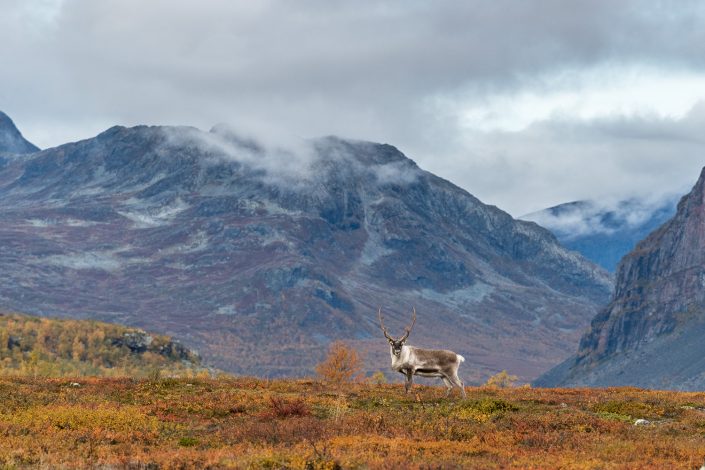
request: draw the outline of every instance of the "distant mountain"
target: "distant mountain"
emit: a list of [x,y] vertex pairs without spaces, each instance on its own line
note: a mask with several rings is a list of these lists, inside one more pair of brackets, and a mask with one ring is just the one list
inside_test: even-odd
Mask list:
[[705,386],[705,344],[702,340],[705,334],[705,169],[693,190],[679,202],[676,216],[652,233],[622,260],[618,268],[615,295],[609,306],[593,319],[590,331],[582,338],[577,355],[546,374],[537,381],[537,385],[583,386],[607,386],[630,385],[642,387],[687,390],[702,390]]
[[25,139],[17,128],[12,120],[4,113],[0,111],[0,155],[4,153],[11,154],[24,154],[36,152],[40,149]]
[[533,221],[553,232],[561,243],[571,250],[577,251],[587,258],[613,273],[620,259],[635,247],[637,243],[675,214],[677,198],[671,197],[657,203],[653,203],[636,199],[624,200],[614,204],[608,204],[595,201],[577,201],[556,206],[520,217],[523,220]]
[[16,375],[21,374],[57,377],[68,376],[120,376],[147,377],[157,373],[172,375],[187,375],[208,371],[200,366],[200,358],[182,345],[165,336],[152,335],[140,330],[117,325],[85,320],[63,320],[0,312],[0,375]]
[[530,379],[567,356],[590,319],[609,298],[612,278],[600,268],[560,246],[552,234],[533,223],[517,221],[499,209],[485,205],[459,187],[420,169],[393,146],[328,137],[284,149],[241,138],[222,126],[205,133],[190,127],[114,127],[92,139],[64,145],[11,161],[0,172],[0,304],[16,310],[118,322],[168,334],[197,349],[208,363],[235,373],[277,376],[311,374],[332,339],[346,339],[367,352],[366,368],[387,370],[389,353],[376,321],[378,305],[385,309],[388,328],[400,335],[414,305],[419,318],[411,338],[412,344],[456,349],[468,359],[465,378],[478,381],[503,368]]

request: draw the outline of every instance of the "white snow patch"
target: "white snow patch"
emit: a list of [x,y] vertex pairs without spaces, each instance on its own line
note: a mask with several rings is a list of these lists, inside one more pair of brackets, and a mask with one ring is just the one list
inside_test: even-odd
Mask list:
[[99,224],[99,222],[76,219],[71,218],[69,219],[58,220],[56,219],[27,219],[26,222],[27,224],[37,228],[44,228],[52,226],[58,226],[83,227],[93,226]]
[[199,230],[185,243],[171,246],[160,250],[160,254],[168,255],[173,254],[180,254],[198,252],[207,249],[209,245],[209,239],[207,234],[205,231]]
[[[430,289],[422,289],[420,292],[421,297],[437,302],[461,308],[473,304],[477,304],[481,302],[496,289],[492,286],[478,281],[469,287],[448,292],[440,292]],[[464,316],[475,316],[469,313]]]
[[50,226],[55,225],[55,222],[44,219],[30,219],[25,222],[34,227],[41,228],[49,227]]
[[97,225],[99,224],[98,222],[90,221],[75,219],[67,219],[63,221],[65,225],[73,227],[85,227]]
[[368,238],[361,252],[360,259],[361,263],[368,266],[372,265],[379,259],[385,256],[393,253],[393,250],[385,247],[382,242],[382,238],[376,231],[368,230]]
[[130,220],[134,223],[135,228],[151,228],[159,226],[168,225],[173,218],[181,212],[187,209],[190,206],[178,197],[172,204],[155,208],[148,208],[139,202],[133,199],[127,202],[136,210],[128,211],[118,211],[119,214]]
[[90,196],[98,194],[101,194],[105,192],[105,188],[101,186],[90,186],[92,187],[87,187],[76,190],[71,193],[71,198],[82,196]]
[[87,253],[80,253],[72,255],[53,255],[40,259],[41,263],[46,264],[63,267],[76,270],[93,269],[101,270],[110,272],[120,269],[122,265],[121,261],[114,256],[111,252],[89,252]]
[[264,210],[270,215],[291,215],[295,216],[302,215],[302,211],[292,211],[282,207],[275,202],[268,199],[263,200],[245,199],[241,199],[239,202],[243,209],[251,211]]
[[215,312],[216,314],[221,315],[233,315],[237,314],[237,311],[234,305],[225,305],[227,306],[222,306],[218,308]]

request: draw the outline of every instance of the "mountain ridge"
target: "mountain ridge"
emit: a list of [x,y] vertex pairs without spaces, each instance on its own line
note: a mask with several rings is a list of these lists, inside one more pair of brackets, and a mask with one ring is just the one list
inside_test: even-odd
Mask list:
[[533,221],[552,231],[566,248],[576,251],[609,271],[614,272],[621,258],[634,248],[636,244],[674,215],[678,198],[668,197],[661,201],[651,202],[634,198],[611,203],[588,200],[573,201],[521,216],[520,219]]
[[517,221],[447,181],[422,170],[392,145],[327,137],[282,149],[217,132],[204,132],[193,128],[160,126],[112,127],[95,137],[43,151],[0,168],[0,240],[14,251],[0,251],[0,268],[12,274],[0,290],[0,303],[32,313],[51,312],[73,317],[115,321],[169,334],[200,351],[214,366],[231,372],[267,375],[300,375],[309,373],[332,339],[347,339],[369,352],[371,369],[383,369],[389,357],[374,316],[379,305],[386,309],[391,329],[404,323],[413,304],[420,316],[411,340],[429,347],[452,347],[475,359],[477,369],[469,372],[475,381],[508,367],[529,378],[569,354],[569,347],[612,288],[609,274],[559,245],[551,233],[533,223]]
[[0,110],[0,155],[4,153],[11,154],[27,154],[39,151],[39,148],[25,139],[15,125],[11,118]]
[[676,215],[638,244],[620,263],[616,280],[614,297],[609,305],[592,320],[590,330],[582,337],[577,354],[555,369],[538,379],[537,385],[579,385],[602,386],[626,385],[687,390],[701,389],[705,384],[705,362],[699,340],[705,332],[705,216],[705,167],[692,190],[679,201]]

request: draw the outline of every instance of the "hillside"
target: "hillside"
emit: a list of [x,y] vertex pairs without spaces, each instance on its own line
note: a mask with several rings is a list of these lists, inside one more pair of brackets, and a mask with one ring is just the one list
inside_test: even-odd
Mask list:
[[625,200],[610,204],[600,203],[596,201],[576,201],[559,205],[520,217],[523,220],[533,221],[550,230],[566,248],[575,251],[611,272],[615,272],[619,261],[649,234],[672,217],[676,210],[677,198],[672,198],[655,204],[636,199]]
[[190,375],[206,370],[199,366],[200,359],[196,354],[165,336],[151,335],[141,330],[100,322],[84,320],[65,320],[41,318],[13,313],[0,313],[0,375],[23,375],[53,377],[101,376],[142,377],[157,375]]
[[283,149],[240,137],[222,126],[205,133],[189,127],[114,127],[90,139],[11,159],[0,171],[0,251],[0,305],[13,310],[116,322],[167,334],[198,350],[209,364],[234,373],[273,376],[309,375],[333,339],[350,340],[367,353],[373,371],[388,363],[388,352],[376,319],[377,306],[384,307],[392,331],[407,325],[412,305],[420,313],[411,344],[456,350],[471,361],[465,379],[475,383],[504,368],[529,380],[569,355],[583,328],[610,296],[611,278],[606,272],[574,253],[565,250],[550,233],[533,223],[517,221],[496,207],[485,205],[462,189],[423,170],[393,146],[331,137],[302,142]]
[[[137,381],[126,379],[81,379],[77,388],[65,380],[0,378],[0,466],[4,468],[242,468],[332,469],[337,468],[404,469],[451,468],[506,469],[510,468],[575,469],[700,468],[705,454],[705,441],[701,438],[705,421],[705,394],[645,391],[636,389],[572,390],[468,388],[468,400],[442,399],[442,388],[418,387],[413,395],[404,396],[401,385],[353,385],[340,390],[312,381],[268,381],[250,378]],[[635,426],[636,419],[647,419],[646,425]]]
[[610,386],[623,385],[684,390],[701,390],[705,385],[705,348],[701,339],[705,331],[705,212],[705,169],[691,192],[680,200],[675,216],[637,245],[620,263],[617,274],[615,295],[610,304],[592,320],[591,328],[582,338],[577,354],[539,379],[536,384],[558,386]]

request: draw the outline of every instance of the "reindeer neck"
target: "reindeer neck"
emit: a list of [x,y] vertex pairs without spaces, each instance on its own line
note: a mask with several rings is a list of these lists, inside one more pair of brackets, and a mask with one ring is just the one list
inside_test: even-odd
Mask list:
[[413,353],[414,348],[403,344],[399,357],[395,356],[390,347],[390,354],[392,361],[392,368],[401,368],[403,365],[408,363]]

